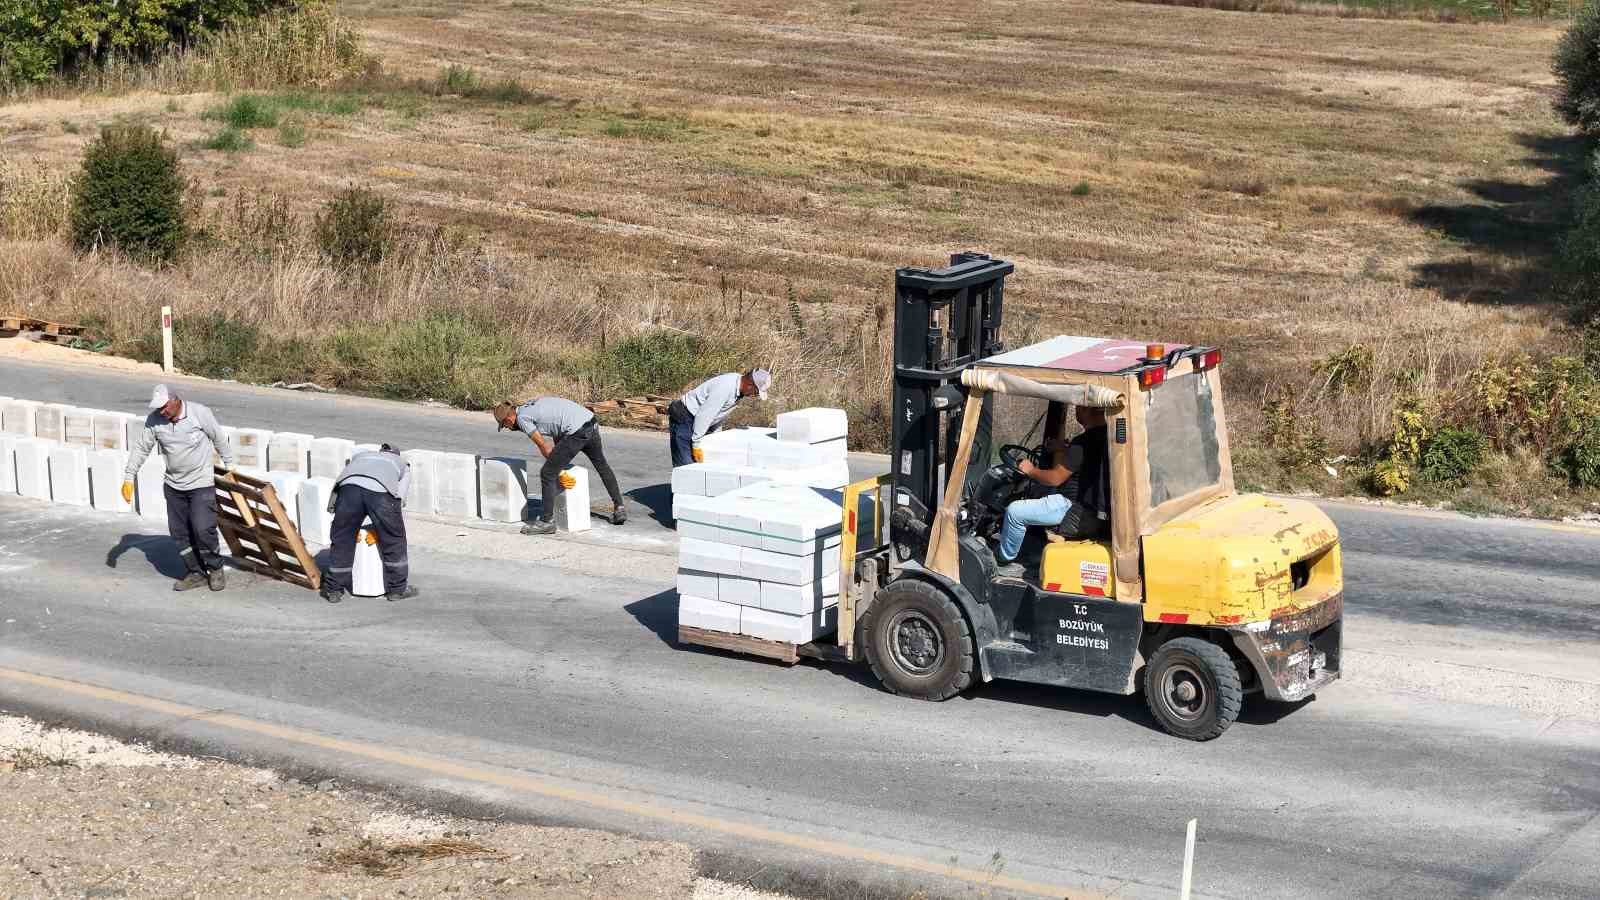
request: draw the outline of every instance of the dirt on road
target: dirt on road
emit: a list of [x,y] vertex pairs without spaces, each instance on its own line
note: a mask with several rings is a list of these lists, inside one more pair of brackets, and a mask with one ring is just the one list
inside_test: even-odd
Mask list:
[[348,791],[331,782],[309,785],[283,779],[273,772],[163,754],[91,734],[45,727],[25,718],[0,715],[0,831],[7,836],[0,860],[0,897],[130,897],[251,896],[603,898],[711,898],[739,900],[774,897],[696,876],[695,851],[682,844],[644,840],[591,830],[488,823],[403,809],[378,797]]

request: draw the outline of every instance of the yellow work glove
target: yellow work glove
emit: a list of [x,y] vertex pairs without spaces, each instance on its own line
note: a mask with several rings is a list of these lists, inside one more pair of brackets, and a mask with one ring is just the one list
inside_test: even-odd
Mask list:
[[375,532],[369,531],[365,531],[364,534],[365,543],[369,545],[375,546],[378,542]]
[[121,486],[121,495],[125,503],[132,504],[134,501],[135,484],[131,481],[124,481]]
[[562,488],[568,490],[575,488],[577,482],[575,478],[566,472],[562,472],[559,477],[559,482]]
[[695,463],[704,463],[704,454],[702,449],[698,447],[694,447],[692,450],[692,458]]

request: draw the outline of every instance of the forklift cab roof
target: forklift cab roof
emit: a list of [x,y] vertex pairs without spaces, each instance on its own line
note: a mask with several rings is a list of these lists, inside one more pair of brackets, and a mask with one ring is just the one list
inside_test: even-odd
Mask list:
[[[1044,369],[1071,371],[1095,375],[1124,374],[1136,371],[1147,363],[1146,357],[1147,347],[1158,342],[1142,343],[1124,340],[1063,335],[977,361],[976,365],[983,368]],[[1169,350],[1186,350],[1191,345],[1164,343]]]

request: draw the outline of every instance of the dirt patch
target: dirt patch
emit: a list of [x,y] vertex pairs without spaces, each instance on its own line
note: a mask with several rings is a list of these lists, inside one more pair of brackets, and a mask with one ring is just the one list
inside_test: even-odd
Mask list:
[[170,756],[84,732],[48,728],[24,718],[0,716],[0,831],[6,834],[6,853],[0,861],[0,896],[58,897],[251,896],[690,898],[749,900],[774,896],[696,877],[694,850],[682,844],[641,840],[592,830],[493,824],[406,810],[380,798],[339,790],[331,781],[314,786],[283,780],[271,772]]
[[159,376],[163,374],[158,364],[139,362],[128,358],[105,355],[20,337],[0,338],[0,359],[19,359],[27,361],[61,364],[70,364],[126,372]]

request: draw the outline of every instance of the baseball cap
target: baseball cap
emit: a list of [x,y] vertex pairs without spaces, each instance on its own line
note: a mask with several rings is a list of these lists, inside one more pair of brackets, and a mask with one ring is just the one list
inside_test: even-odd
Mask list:
[[172,394],[168,386],[159,383],[153,390],[149,404],[149,410],[155,411],[160,409],[169,403],[172,398]]
[[759,399],[763,401],[768,400],[768,392],[772,379],[771,373],[767,369],[758,368],[751,371],[751,379],[758,392]]
[[504,420],[506,416],[514,413],[516,408],[512,403],[506,401],[498,404],[493,408],[492,413],[497,425],[497,431],[505,430]]

